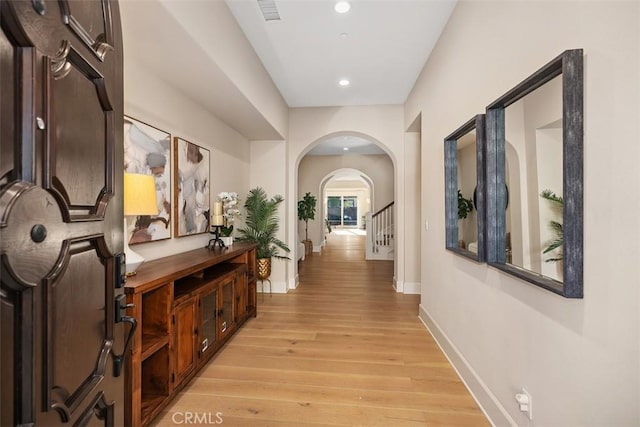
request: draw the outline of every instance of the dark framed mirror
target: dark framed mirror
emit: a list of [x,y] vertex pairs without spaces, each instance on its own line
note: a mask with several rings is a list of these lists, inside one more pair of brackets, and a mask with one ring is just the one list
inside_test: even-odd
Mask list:
[[485,130],[485,114],[480,114],[472,118],[451,134],[444,139],[445,154],[445,203],[446,225],[446,249],[478,262],[485,262],[485,149],[486,145]]
[[[583,298],[583,52],[581,48],[564,52],[487,107],[487,179],[486,194],[487,236],[487,262],[493,266],[536,285],[568,298]],[[506,188],[509,189],[510,206],[506,206]]]

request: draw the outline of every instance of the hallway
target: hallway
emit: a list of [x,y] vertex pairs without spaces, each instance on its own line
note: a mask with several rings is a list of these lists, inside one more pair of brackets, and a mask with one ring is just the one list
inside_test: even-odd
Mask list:
[[364,261],[364,236],[332,233],[322,254],[315,253],[299,264],[300,286],[286,295],[258,295],[258,317],[249,321],[226,346],[157,419],[156,426],[184,425],[189,413],[208,417],[203,424],[219,424],[231,426],[309,426],[332,425],[355,426],[481,426],[489,424],[417,316],[419,296],[396,294],[392,288],[393,261]]

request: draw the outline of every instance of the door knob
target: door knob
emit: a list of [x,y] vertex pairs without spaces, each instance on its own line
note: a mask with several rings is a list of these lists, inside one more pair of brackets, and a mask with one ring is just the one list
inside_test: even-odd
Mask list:
[[45,226],[41,224],[37,224],[32,227],[30,234],[32,241],[36,243],[40,243],[44,241],[46,239],[47,235],[47,230]]

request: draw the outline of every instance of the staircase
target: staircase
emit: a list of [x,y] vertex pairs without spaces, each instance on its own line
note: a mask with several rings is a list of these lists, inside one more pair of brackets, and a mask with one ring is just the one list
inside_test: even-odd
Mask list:
[[368,260],[394,260],[394,254],[394,203],[393,201],[375,213],[367,213],[365,221],[367,234],[366,239],[366,254],[365,258]]

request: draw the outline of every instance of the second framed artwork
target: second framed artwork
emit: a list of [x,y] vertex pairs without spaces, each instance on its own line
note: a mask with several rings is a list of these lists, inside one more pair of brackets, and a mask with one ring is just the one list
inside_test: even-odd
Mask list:
[[181,237],[209,232],[210,216],[210,154],[209,150],[178,137],[174,137],[174,216],[175,220],[174,237]]

